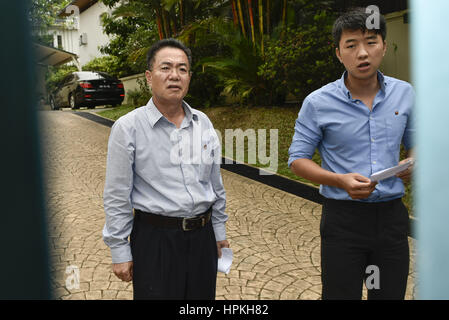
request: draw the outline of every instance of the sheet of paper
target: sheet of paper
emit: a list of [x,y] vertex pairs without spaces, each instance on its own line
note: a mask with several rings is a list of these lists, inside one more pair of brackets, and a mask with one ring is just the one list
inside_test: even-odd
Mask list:
[[380,171],[377,172],[371,175],[370,180],[373,181],[379,181],[394,176],[399,173],[405,170],[410,166],[413,164],[413,160],[410,160],[400,165],[393,167]]
[[221,249],[222,253],[222,257],[218,259],[218,272],[222,272],[226,274],[228,274],[230,270],[232,264],[233,258],[233,253],[231,249],[229,248],[223,248]]

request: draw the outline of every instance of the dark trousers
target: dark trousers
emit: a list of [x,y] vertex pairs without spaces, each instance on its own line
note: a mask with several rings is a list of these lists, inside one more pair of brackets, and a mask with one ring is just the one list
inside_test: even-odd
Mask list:
[[[366,203],[325,199],[323,204],[320,228],[321,241],[322,295],[322,299],[362,299],[362,286],[365,280],[370,280],[368,288],[368,299],[404,299],[409,268],[408,228],[409,222],[408,212],[400,199],[378,203]],[[367,266],[376,266],[378,271],[376,276],[375,269],[371,267],[367,270]],[[373,280],[378,276],[378,286],[372,286],[377,283]]]
[[215,299],[217,268],[217,247],[214,232],[210,220],[204,227],[189,231],[184,231],[180,229],[156,227],[143,220],[140,214],[136,214],[130,239],[133,259],[133,281],[134,299],[176,299],[211,300]]

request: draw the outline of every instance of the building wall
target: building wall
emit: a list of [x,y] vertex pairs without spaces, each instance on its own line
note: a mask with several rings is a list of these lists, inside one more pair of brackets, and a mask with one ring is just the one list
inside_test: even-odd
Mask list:
[[122,78],[120,78],[124,86],[125,94],[125,99],[124,103],[131,103],[128,98],[128,92],[131,90],[140,90],[140,86],[139,85],[138,80],[144,80],[145,82],[145,73],[140,73],[142,74],[137,74]]
[[410,82],[411,82],[410,65],[409,30],[410,25],[404,22],[403,16],[407,11],[407,10],[384,15],[387,23],[387,35],[386,39],[387,43],[387,50],[384,59],[380,68],[382,72],[386,75]]
[[92,59],[103,56],[99,49],[99,47],[106,45],[110,39],[107,35],[103,33],[100,16],[105,13],[112,11],[101,2],[97,2],[86,10],[80,14],[80,22],[79,37],[84,33],[87,34],[87,45],[79,45],[79,59],[81,66],[87,63]]
[[[79,54],[78,33],[78,29],[68,29],[61,27],[55,26],[50,28],[49,33],[53,35],[53,47],[58,48],[68,52],[74,53],[78,55]],[[58,46],[58,36],[61,36],[62,40],[62,47],[60,48]]]
[[[97,2],[87,9],[80,13],[78,20],[73,15],[67,18],[61,20],[54,26],[50,28],[49,33],[53,35],[53,46],[58,48],[58,36],[62,37],[62,49],[69,52],[77,54],[80,65],[82,66],[95,58],[103,56],[99,49],[102,46],[106,45],[110,40],[109,36],[103,33],[103,31],[100,18],[102,14],[109,13],[112,11],[101,2]],[[81,44],[80,37],[83,33],[87,35],[87,44]]]

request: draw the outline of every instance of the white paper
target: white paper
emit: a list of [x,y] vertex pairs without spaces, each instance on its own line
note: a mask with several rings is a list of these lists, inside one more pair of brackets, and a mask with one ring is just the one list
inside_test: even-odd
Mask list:
[[218,272],[222,272],[226,274],[228,274],[230,270],[232,264],[233,258],[233,253],[231,249],[229,248],[222,248],[221,251],[222,253],[222,257],[218,259]]
[[371,175],[370,180],[373,181],[379,181],[394,176],[399,173],[405,170],[410,166],[413,164],[413,160],[410,160],[400,165],[393,167],[380,171],[377,172]]

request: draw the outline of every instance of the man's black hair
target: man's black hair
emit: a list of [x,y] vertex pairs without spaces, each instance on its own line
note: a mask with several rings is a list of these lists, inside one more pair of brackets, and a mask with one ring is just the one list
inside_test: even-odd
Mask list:
[[157,52],[163,48],[167,47],[176,48],[183,50],[186,55],[188,59],[189,65],[190,68],[192,64],[192,55],[191,50],[184,45],[181,41],[171,38],[166,38],[168,39],[163,39],[158,41],[151,46],[147,54],[147,66],[148,70],[152,71],[152,66]]
[[371,15],[371,13],[366,13],[366,8],[353,8],[336,19],[333,26],[332,33],[335,47],[339,48],[339,44],[343,31],[348,30],[355,31],[360,30],[364,33],[367,31],[373,31],[377,34],[381,35],[383,42],[386,38],[386,24],[385,19],[383,15],[379,14],[379,28],[369,29],[367,27],[367,20]]

